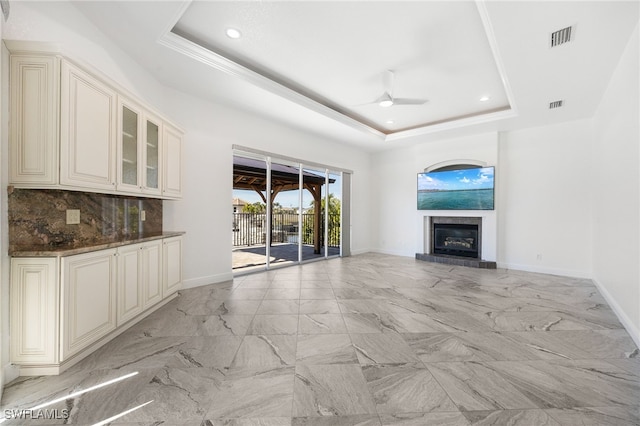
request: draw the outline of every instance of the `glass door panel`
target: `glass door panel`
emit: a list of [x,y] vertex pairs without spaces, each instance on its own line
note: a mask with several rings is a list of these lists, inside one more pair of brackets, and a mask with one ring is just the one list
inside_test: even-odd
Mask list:
[[122,156],[121,160],[122,171],[121,182],[124,184],[139,187],[138,166],[138,123],[139,117],[137,113],[123,105],[122,110]]
[[341,221],[342,187],[341,174],[338,172],[333,172],[329,171],[329,178],[328,195],[324,205],[329,207],[326,209],[327,227],[327,256],[339,256],[341,245]]
[[302,210],[303,222],[302,261],[317,258],[325,257],[325,239],[323,226],[324,222],[323,212],[324,199],[326,196],[326,171],[303,168],[303,197]]
[[272,221],[270,255],[270,262],[278,264],[295,263],[299,262],[299,251],[298,247],[299,239],[300,199],[299,168],[298,164],[278,160],[271,163],[271,184],[273,201],[271,217]]
[[145,182],[146,188],[151,189],[159,190],[159,143],[160,141],[159,134],[160,136],[159,125],[147,119],[146,124],[146,143],[145,147],[146,159],[146,171]]
[[264,268],[266,264],[267,208],[266,200],[267,164],[265,160],[233,155],[233,182],[232,205],[233,212],[232,231],[232,259],[234,272],[241,272]]

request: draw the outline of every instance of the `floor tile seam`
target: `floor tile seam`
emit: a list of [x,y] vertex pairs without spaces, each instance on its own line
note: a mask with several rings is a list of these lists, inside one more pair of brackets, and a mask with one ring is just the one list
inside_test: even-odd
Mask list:
[[446,394],[453,406],[457,407],[458,408],[458,412],[462,412],[460,409],[460,407],[456,402],[447,389],[438,379],[437,375],[431,370],[427,364],[423,362],[423,364],[432,377],[435,382],[436,383],[437,383],[441,390]]

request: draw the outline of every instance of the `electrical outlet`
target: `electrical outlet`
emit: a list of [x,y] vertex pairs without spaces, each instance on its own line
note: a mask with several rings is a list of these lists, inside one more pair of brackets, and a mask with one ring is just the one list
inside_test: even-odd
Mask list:
[[541,261],[542,259],[542,254],[537,254],[536,259],[536,260]]
[[69,224],[80,224],[80,210],[78,209],[67,209],[66,212],[66,223]]
[[146,212],[145,210],[141,210],[140,215],[140,219],[141,221],[145,221],[146,219]]

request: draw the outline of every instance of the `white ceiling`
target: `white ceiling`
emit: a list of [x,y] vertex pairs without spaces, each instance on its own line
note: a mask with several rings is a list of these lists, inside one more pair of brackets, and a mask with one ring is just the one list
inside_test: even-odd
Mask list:
[[[421,140],[472,131],[491,131],[536,126],[593,116],[623,50],[638,21],[638,1],[501,2],[484,1],[324,1],[308,2],[184,1],[178,2],[148,1],[136,2],[78,1],[75,6],[118,45],[167,86],[216,102],[260,114],[271,119],[372,150],[411,143],[419,135]],[[423,105],[396,105],[386,108],[371,103],[385,92],[384,71],[394,71],[393,97],[427,99]],[[573,25],[574,41],[554,48],[549,47],[551,32]],[[224,34],[228,26],[241,30],[243,37],[234,41]],[[562,108],[549,110],[550,101],[565,100]],[[491,98],[484,103],[479,100],[483,95]]]

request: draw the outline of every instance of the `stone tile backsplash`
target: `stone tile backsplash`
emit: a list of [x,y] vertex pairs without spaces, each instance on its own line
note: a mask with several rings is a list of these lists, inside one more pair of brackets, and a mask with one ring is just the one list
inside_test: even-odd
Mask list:
[[[18,189],[8,187],[8,205],[9,239],[10,251],[22,248],[43,246],[50,247],[78,247],[147,237],[162,234],[162,200],[156,199],[59,190],[46,190]],[[66,225],[66,209],[80,209],[80,224]],[[145,221],[141,220],[141,211],[145,211]]]

